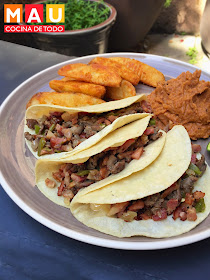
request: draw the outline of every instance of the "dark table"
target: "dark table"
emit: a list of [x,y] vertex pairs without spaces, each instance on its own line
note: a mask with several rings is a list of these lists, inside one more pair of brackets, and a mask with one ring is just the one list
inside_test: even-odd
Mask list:
[[[82,243],[56,233],[35,221],[18,207],[7,195],[0,186],[0,215],[1,219],[0,226],[0,280],[17,279],[15,280],[36,279],[94,279],[98,280],[105,279],[124,279],[128,280],[137,279],[150,280],[205,279],[210,279],[210,239],[205,240],[194,244],[172,249],[151,251],[126,251],[102,248]],[[0,84],[1,86],[0,103],[8,96],[13,89],[30,76],[52,65],[69,59],[69,57],[64,56],[53,53],[45,52],[0,41]]]

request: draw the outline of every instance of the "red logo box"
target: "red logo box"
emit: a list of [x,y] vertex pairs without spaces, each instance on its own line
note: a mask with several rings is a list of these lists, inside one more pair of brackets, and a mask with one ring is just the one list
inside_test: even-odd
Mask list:
[[43,4],[26,4],[25,7],[25,23],[31,23],[29,22],[38,23],[43,23]]

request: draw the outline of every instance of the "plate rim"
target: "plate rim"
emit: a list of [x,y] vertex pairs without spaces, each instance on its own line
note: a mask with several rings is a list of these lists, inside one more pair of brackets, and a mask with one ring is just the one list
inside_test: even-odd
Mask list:
[[[127,242],[126,239],[122,241],[112,240],[91,236],[87,232],[86,234],[80,233],[68,228],[68,229],[63,226],[59,225],[55,222],[53,222],[39,213],[38,213],[29,206],[14,192],[0,170],[0,182],[4,190],[13,201],[26,213],[34,219],[43,225],[58,233],[76,240],[81,241],[85,243],[107,248],[129,250],[153,250],[171,248],[177,247],[194,243],[210,237],[210,227],[200,233],[196,233],[191,236],[180,237],[176,240],[171,240],[167,238],[157,239],[150,242],[141,241]],[[203,71],[201,72],[209,77],[210,73],[209,72],[198,67],[182,61],[175,59],[167,57],[157,55],[141,53],[125,52],[119,52],[115,53],[96,54],[70,59],[60,63],[55,64],[33,75],[23,82],[12,91],[3,102],[0,107],[0,116],[9,101],[17,91],[26,84],[41,75],[48,71],[61,66],[65,65],[69,63],[75,63],[79,60],[84,59],[89,59],[101,56],[106,57],[119,56],[123,55],[123,56],[148,57],[163,60],[163,59],[168,62],[175,63],[180,65],[189,67],[194,70],[198,69]]]

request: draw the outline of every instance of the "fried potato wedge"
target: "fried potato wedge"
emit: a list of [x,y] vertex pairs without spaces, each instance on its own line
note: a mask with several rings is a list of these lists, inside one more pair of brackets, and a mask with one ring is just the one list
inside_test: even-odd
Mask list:
[[96,57],[89,62],[89,64],[93,64],[94,63],[106,66],[113,67],[114,71],[120,75],[123,79],[128,81],[134,85],[136,85],[139,83],[140,79],[140,75],[136,74],[135,71],[132,70],[132,68],[129,68],[125,65],[116,61],[112,60],[109,58],[100,57]]
[[99,85],[115,87],[119,87],[122,79],[118,73],[116,73],[112,67],[105,66],[97,64],[86,65],[86,64],[82,65],[82,67],[80,63],[78,67],[75,66],[77,64],[74,64],[74,67],[75,68],[71,69],[71,65],[67,65],[61,68],[58,72],[59,75],[65,76],[75,80],[80,81],[87,82]]
[[92,105],[103,103],[106,102],[103,100],[95,97],[80,93],[74,93],[64,92],[60,93],[56,92],[39,92],[32,97],[27,104],[26,108],[27,108],[33,105],[42,104],[46,104],[63,106],[68,107],[76,107]]
[[163,73],[162,73],[153,67],[146,64],[137,60],[128,58],[120,57],[111,57],[110,60],[115,61],[124,65],[130,69],[132,69],[139,77],[141,82],[145,84],[153,87],[157,87],[158,83],[166,81],[164,76]]
[[107,87],[107,90],[105,96],[106,99],[114,100],[118,100],[134,96],[136,95],[136,91],[134,86],[128,81],[124,80],[122,80],[121,85],[119,88]]
[[106,91],[106,89],[104,86],[98,85],[93,84],[84,82],[76,81],[69,81],[57,80],[53,80],[49,82],[50,87],[54,90],[58,92],[62,92],[81,93],[93,96],[99,98],[103,98],[104,95]]
[[68,71],[69,71],[80,68],[81,67],[86,65],[87,64],[79,63],[74,63],[76,64],[71,64],[63,66],[63,67],[58,70],[58,74],[62,76],[67,76],[64,74]]

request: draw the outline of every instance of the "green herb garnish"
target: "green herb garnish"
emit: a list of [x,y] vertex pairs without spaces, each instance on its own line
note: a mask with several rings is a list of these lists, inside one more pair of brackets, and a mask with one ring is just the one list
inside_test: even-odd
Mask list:
[[172,0],[166,0],[164,4],[164,7],[167,8],[171,5]]
[[197,62],[197,56],[198,52],[196,48],[194,47],[190,47],[188,51],[187,50],[186,55],[190,57],[191,59],[190,58],[189,63],[194,64],[198,63]]
[[[65,30],[77,30],[91,27],[99,24],[103,22],[108,18],[110,14],[110,10],[109,7],[105,6],[103,0],[101,0],[97,2],[93,1],[75,0],[67,0],[67,2],[66,3],[58,0],[50,0],[43,3],[41,4],[65,4]],[[33,25],[42,25],[49,24],[49,23],[46,23],[46,5],[44,5],[44,22],[42,23],[30,23]],[[52,24],[50,22],[50,26],[51,25],[59,25],[62,23],[58,23]]]

